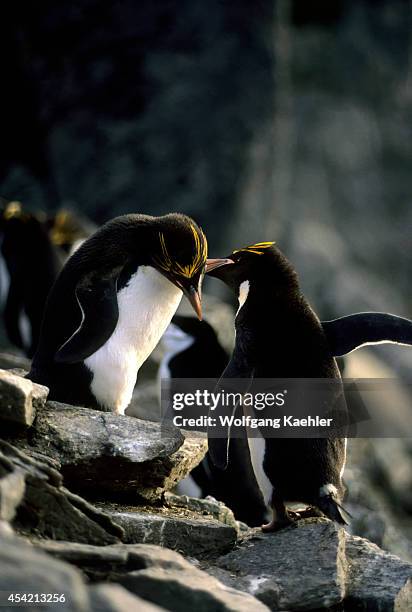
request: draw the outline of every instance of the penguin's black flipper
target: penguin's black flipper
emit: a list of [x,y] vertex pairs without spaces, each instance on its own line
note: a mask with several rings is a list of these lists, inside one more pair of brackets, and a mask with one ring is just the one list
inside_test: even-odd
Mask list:
[[349,315],[330,321],[322,321],[322,325],[329,344],[331,354],[335,357],[341,356],[351,352],[360,347],[368,344],[389,343],[393,343],[405,345],[412,345],[412,321],[408,319],[386,313],[372,312],[366,312]]
[[79,326],[69,339],[65,341],[56,353],[55,358],[56,363],[74,363],[84,360],[100,348],[111,336],[116,326],[119,314],[116,289],[117,285],[117,279],[100,279],[88,287],[78,286],[76,290],[76,299],[81,311],[82,319]]
[[[215,391],[232,391],[243,394],[248,392],[251,386],[254,376],[254,365],[252,362],[251,351],[246,351],[247,343],[244,349],[246,333],[245,333],[241,343],[237,338],[235,348],[230,361],[223,373]],[[228,424],[226,431],[226,435],[222,434],[219,438],[208,436],[208,441],[209,455],[212,462],[216,467],[223,470],[227,468],[229,457],[229,449],[231,429]],[[226,414],[229,409],[230,415],[235,416],[239,408],[239,403],[232,408],[226,407]],[[231,379],[236,379],[236,388],[230,389],[225,382]],[[224,414],[223,410],[218,406],[219,413]]]
[[318,501],[317,505],[322,512],[329,518],[339,524],[348,525],[352,518],[351,514],[338,502],[334,495],[330,494],[332,495],[321,496]]

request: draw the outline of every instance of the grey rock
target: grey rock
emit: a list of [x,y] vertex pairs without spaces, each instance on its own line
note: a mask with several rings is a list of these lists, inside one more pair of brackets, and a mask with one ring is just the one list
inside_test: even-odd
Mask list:
[[6,370],[0,370],[0,420],[16,423],[27,426],[31,426],[34,420],[36,413],[36,409],[43,406],[46,401],[48,393],[48,389],[42,385],[38,385],[13,373]]
[[208,612],[212,611],[217,612],[259,612],[268,611],[267,607],[252,596],[225,586],[216,579],[202,571],[194,567],[182,569],[170,569],[153,567],[143,570],[129,573],[119,579],[120,583],[132,592],[152,602],[165,607],[172,612]]
[[113,512],[111,516],[114,522],[122,526],[125,532],[124,541],[128,543],[141,543],[154,544],[170,548],[194,557],[219,555],[232,549],[237,539],[237,532],[235,528],[224,524],[212,518],[208,518],[191,513],[183,516],[166,512],[156,514],[152,512]]
[[6,370],[19,370],[27,372],[30,370],[31,360],[21,355],[17,355],[13,353],[0,351],[0,368]]
[[412,564],[402,561],[397,557],[383,551],[375,545],[361,538],[353,536],[346,536],[346,554],[349,561],[348,569],[347,588],[345,603],[357,610],[384,612],[409,612],[412,608]]
[[[402,558],[407,561],[412,562],[412,529],[410,525],[410,519],[407,514],[402,512],[399,498],[392,494],[391,486],[387,482],[380,469],[380,464],[374,451],[374,447],[381,442],[371,439],[351,439],[348,444],[347,463],[344,478],[348,488],[349,494],[345,504],[353,517],[348,530],[351,534],[366,538],[385,550]],[[410,459],[406,453],[401,461],[396,461],[400,473],[404,472],[403,466],[408,465]]]
[[[172,611],[182,612],[196,610],[208,612],[212,610],[220,611],[267,610],[266,606],[247,594],[227,587],[195,566],[176,552],[159,546],[143,544],[132,545],[122,544],[107,546],[93,546],[68,542],[54,542],[38,540],[32,542],[37,547],[60,560],[67,561],[79,567],[92,579],[109,580],[121,584],[134,594]],[[142,606],[141,610],[145,610],[146,602],[127,599],[123,591],[116,589],[114,584],[93,586],[90,591],[92,609],[99,604],[106,610],[123,610],[138,603]]]
[[84,408],[80,408],[50,401],[39,414],[32,429],[30,444],[33,451],[42,453],[59,462],[66,482],[72,490],[103,493],[113,498],[120,494],[135,500],[139,498],[151,502],[159,500],[165,490],[172,488],[200,462],[206,452],[207,444],[205,440],[186,439],[177,429],[165,428],[159,424],[130,417],[114,415]]
[[265,603],[273,610],[299,610],[328,609],[332,606],[342,605],[345,610],[360,610],[382,612],[405,612],[412,609],[412,565],[384,551],[365,539],[350,535],[325,519],[311,519],[298,522],[295,526],[273,534],[257,535],[256,529],[244,541],[240,548],[222,557],[214,564],[202,563],[209,573],[228,586],[233,586],[252,594]]
[[240,588],[252,594],[269,606],[273,610],[307,610],[321,608],[327,608],[340,603],[344,599],[346,574],[345,541],[345,532],[329,521],[316,519],[300,521],[294,526],[273,534],[259,535],[247,540],[240,548],[226,555],[218,561],[217,566],[235,574]]
[[211,496],[202,499],[183,495],[177,495],[170,492],[166,492],[164,498],[167,505],[171,507],[184,508],[196,513],[211,516],[221,523],[228,525],[239,531],[240,527],[234,516],[233,511],[222,502],[217,500]]
[[113,580],[122,575],[129,572],[154,567],[159,567],[169,569],[185,569],[193,567],[179,553],[163,547],[146,544],[122,544],[103,546],[98,546],[69,542],[42,540],[31,540],[34,546],[59,559],[70,563],[78,567],[94,581],[101,580]]
[[129,612],[161,612],[166,610],[148,602],[132,594],[124,588],[119,585],[113,584],[99,584],[89,587],[90,605],[91,611],[97,610],[105,612],[125,612],[126,609]]
[[[123,530],[106,515],[84,500],[62,487],[62,476],[47,463],[28,456],[23,452],[5,441],[0,440],[0,518],[14,520],[13,525],[19,530],[26,533],[35,533],[44,537],[100,544],[116,543],[123,534]],[[2,478],[2,471],[9,471]]]
[[20,469],[14,470],[12,466],[11,466],[8,474],[4,475],[5,471],[9,469],[6,465],[4,456],[3,458],[0,453],[0,520],[9,521],[13,520],[17,509],[24,497],[25,491],[25,479],[24,474]]
[[[16,610],[15,606],[9,605],[4,599],[6,593],[40,593],[65,595],[65,601],[57,603],[55,609],[66,611],[85,612],[89,609],[88,604],[89,600],[86,587],[79,571],[67,564],[61,562],[46,555],[14,536],[5,537],[0,534],[0,591],[3,599],[0,604],[2,610]],[[51,610],[50,604],[36,604],[35,610]]]

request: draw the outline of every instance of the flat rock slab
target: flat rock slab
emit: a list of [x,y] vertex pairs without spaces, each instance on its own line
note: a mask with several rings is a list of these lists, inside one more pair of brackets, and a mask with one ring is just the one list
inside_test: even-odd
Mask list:
[[193,514],[188,516],[180,516],[167,513],[125,512],[113,512],[109,514],[114,522],[122,527],[125,533],[123,541],[130,544],[137,543],[155,544],[178,551],[186,555],[195,557],[214,556],[223,554],[233,548],[237,540],[237,531],[235,527],[224,524],[210,517],[197,516]]
[[218,559],[217,566],[235,575],[240,588],[244,589],[266,604],[272,610],[306,610],[327,608],[340,603],[344,599],[345,589],[345,533],[342,528],[338,528],[331,522],[318,519],[314,522],[308,521],[299,521],[296,525],[273,534],[260,534],[248,540],[238,549]]
[[179,553],[163,547],[147,544],[119,544],[104,546],[98,546],[62,541],[32,540],[34,546],[59,559],[70,563],[81,569],[85,573],[94,581],[101,580],[113,580],[126,573],[152,567],[160,567],[168,569],[184,569],[192,567]]
[[22,425],[27,427],[31,426],[35,418],[37,409],[42,407],[45,403],[48,395],[48,391],[47,387],[36,384],[27,379],[6,370],[0,370],[0,420]]
[[39,414],[33,426],[30,442],[32,449],[47,455],[58,461],[66,483],[71,489],[89,494],[105,495],[113,499],[120,496],[135,500],[139,498],[151,502],[159,500],[165,490],[173,488],[177,482],[186,476],[202,459],[206,452],[206,440],[185,439],[178,429],[167,429],[157,423],[124,416],[118,416],[89,409],[76,407],[50,401]]

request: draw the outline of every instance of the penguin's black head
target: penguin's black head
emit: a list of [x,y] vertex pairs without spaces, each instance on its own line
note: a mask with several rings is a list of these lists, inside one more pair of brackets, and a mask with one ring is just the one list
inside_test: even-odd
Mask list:
[[175,285],[180,288],[189,300],[200,321],[202,317],[201,306],[201,286],[206,267],[207,251],[207,240],[201,228],[188,216],[176,213],[172,213],[158,218],[156,226],[156,234],[151,251],[152,265]]
[[206,271],[209,275],[220,279],[237,293],[243,281],[268,283],[269,280],[272,285],[283,285],[296,282],[296,274],[291,264],[276,246],[274,242],[261,242],[233,251],[230,255],[225,258],[219,259],[208,259],[207,264]]

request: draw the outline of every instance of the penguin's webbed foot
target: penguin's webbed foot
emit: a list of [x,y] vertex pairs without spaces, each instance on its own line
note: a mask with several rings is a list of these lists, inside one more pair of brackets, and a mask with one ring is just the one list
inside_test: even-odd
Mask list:
[[291,511],[286,511],[281,518],[276,517],[272,519],[269,523],[261,525],[261,528],[264,533],[269,533],[279,531],[288,527],[292,525],[300,518],[299,514]]

